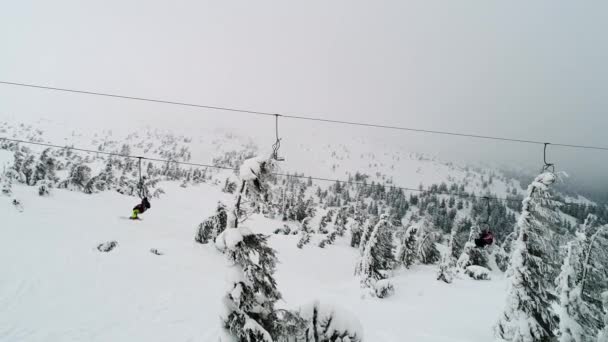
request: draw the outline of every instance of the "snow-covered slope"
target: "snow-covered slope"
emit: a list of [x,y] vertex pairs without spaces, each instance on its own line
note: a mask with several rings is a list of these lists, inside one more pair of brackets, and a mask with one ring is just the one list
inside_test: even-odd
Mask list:
[[[194,227],[214,210],[216,201],[227,196],[216,187],[203,184],[185,189],[173,184],[161,184],[167,193],[152,203],[152,208],[139,223],[125,219],[135,199],[111,192],[89,195],[57,189],[51,197],[39,197],[34,187],[14,186],[14,194],[23,204],[23,212],[17,211],[6,197],[0,197],[0,239],[3,243],[0,249],[0,341],[216,341],[220,330],[221,299],[228,289],[229,264],[213,246],[196,244],[193,240]],[[285,300],[279,305],[292,308],[314,300],[341,305],[360,319],[365,332],[365,341],[382,342],[418,341],[423,342],[486,342],[492,339],[491,327],[504,303],[504,282],[501,275],[494,275],[495,280],[483,282],[461,279],[450,285],[436,281],[436,266],[422,266],[400,271],[392,279],[397,289],[396,295],[387,299],[365,298],[353,273],[357,250],[348,246],[347,238],[339,238],[335,246],[321,250],[313,243],[301,250],[296,248],[297,236],[272,235],[271,246],[277,250],[280,262],[276,277]],[[256,215],[246,224],[255,231],[269,233],[283,223]],[[108,253],[98,252],[97,244],[116,240],[119,246]],[[165,255],[158,256],[149,252],[153,247]]]

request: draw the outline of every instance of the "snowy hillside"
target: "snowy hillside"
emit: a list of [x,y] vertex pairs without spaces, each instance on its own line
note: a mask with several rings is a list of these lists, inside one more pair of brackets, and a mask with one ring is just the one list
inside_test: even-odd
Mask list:
[[[512,305],[513,299],[530,297],[543,303],[542,332],[552,338],[571,328],[563,322],[577,322],[567,298],[576,297],[595,314],[584,333],[595,336],[601,328],[602,294],[606,289],[608,233],[608,209],[579,195],[563,195],[551,188],[558,179],[550,172],[522,182],[499,170],[446,162],[396,146],[379,146],[364,139],[333,142],[313,140],[305,144],[288,144],[280,150],[283,162],[268,159],[270,150],[254,139],[212,129],[193,136],[152,129],[66,132],[66,128],[47,121],[31,125],[0,123],[0,136],[29,142],[58,144],[67,148],[54,148],[0,139],[0,240],[0,265],[5,276],[0,278],[0,341],[264,341],[377,342],[410,341],[433,342],[488,342],[500,334],[507,340],[528,327],[512,323],[534,311],[525,305]],[[152,205],[139,221],[129,220],[132,208],[140,202],[138,195],[150,198]],[[540,277],[530,289],[515,282],[522,277]],[[191,163],[215,165],[223,168],[204,168]],[[144,156],[141,167],[133,156]],[[585,279],[582,284],[568,279]]]
[[[194,225],[214,210],[216,201],[226,197],[217,187],[202,185],[185,189],[175,185],[163,184],[167,194],[156,201],[140,223],[124,219],[136,200],[114,193],[88,195],[62,190],[55,193],[52,198],[39,197],[33,187],[15,187],[15,196],[23,200],[24,212],[15,210],[7,197],[0,197],[1,235],[5,245],[0,251],[3,273],[0,282],[0,341],[216,341],[220,328],[221,299],[227,287],[226,279],[231,268],[214,246],[197,244],[193,241]],[[422,266],[406,271],[398,271],[394,281],[399,290],[395,296],[386,300],[364,298],[353,271],[357,253],[343,237],[332,249],[307,248],[300,250],[295,247],[297,237],[273,235],[270,246],[277,249],[280,261],[276,278],[284,296],[283,305],[291,308],[316,300],[341,306],[356,314],[364,328],[366,341],[393,342],[408,340],[427,342],[459,341],[484,342],[491,338],[491,328],[503,303],[504,283],[500,274],[489,283],[463,279],[452,285],[436,282],[434,266]],[[256,231],[267,233],[282,223],[255,216],[249,225]],[[119,246],[110,253],[100,253],[96,248],[99,243],[116,240]],[[149,252],[153,247],[165,255],[158,256]],[[460,315],[465,309],[470,315]]]

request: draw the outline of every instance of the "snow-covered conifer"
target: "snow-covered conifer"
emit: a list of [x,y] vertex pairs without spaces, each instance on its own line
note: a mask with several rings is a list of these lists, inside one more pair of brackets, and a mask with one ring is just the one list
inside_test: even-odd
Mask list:
[[484,248],[477,247],[475,241],[477,239],[481,236],[481,230],[478,225],[474,223],[471,225],[469,237],[468,241],[465,244],[462,252],[460,256],[457,261],[457,266],[460,271],[464,271],[468,266],[474,265],[478,266],[487,267],[488,265],[488,260],[487,253]]
[[378,222],[378,218],[376,216],[372,216],[366,220],[363,226],[359,247],[360,254],[363,255],[364,251],[375,227]]
[[300,236],[301,234],[300,239],[296,247],[301,249],[301,248],[310,242],[311,236],[310,217],[306,217],[301,223]]
[[419,224],[417,231],[417,259],[424,264],[433,264],[439,261],[441,257],[439,250],[436,247],[436,243],[439,235],[435,232],[434,227],[431,221],[427,218],[426,218],[417,223]]
[[418,227],[415,225],[410,225],[405,232],[399,252],[397,259],[400,262],[408,269],[416,262],[417,258],[417,247],[418,243],[417,239],[418,233]]
[[603,329],[599,332],[597,340],[597,342],[608,342],[608,291],[607,291],[602,294],[602,299],[604,311],[603,323],[604,325]]
[[447,243],[447,248],[442,256],[442,260],[439,267],[439,271],[437,279],[443,281],[450,284],[453,280],[454,274],[454,268],[456,261],[453,256],[454,245],[457,233],[458,233],[458,226],[456,223],[452,228],[450,236]]
[[367,287],[371,287],[377,281],[386,277],[385,271],[392,268],[395,260],[392,251],[393,247],[392,242],[392,234],[390,230],[390,224],[386,215],[383,215],[374,227],[370,236],[366,243],[363,253],[355,269],[355,274],[361,276],[361,284]]
[[555,222],[556,216],[553,210],[542,205],[550,201],[549,186],[555,182],[556,178],[554,174],[546,172],[538,175],[528,188],[527,194],[522,203],[522,212],[518,221],[518,237],[514,244],[508,272],[509,286],[506,305],[495,328],[496,337],[503,341],[516,342],[527,342],[548,341],[554,338],[555,320],[550,310],[551,306],[548,293],[551,286],[551,280],[546,278],[551,274],[547,260],[546,241],[548,237],[548,231]]
[[[604,267],[597,268],[596,265],[600,265],[607,260],[602,260],[603,253],[601,244],[606,227],[598,227],[596,216],[590,215],[582,226],[577,230],[575,239],[569,242],[560,274],[557,279],[560,308],[559,314],[560,318],[559,330],[560,336],[560,342],[579,342],[590,341],[595,336],[602,326],[601,320],[602,308],[600,304],[601,291],[606,290]],[[595,281],[602,278],[599,284]]]
[[222,203],[218,202],[216,213],[199,224],[195,238],[195,241],[202,243],[206,243],[210,241],[214,241],[216,237],[226,229],[227,225],[228,215],[226,210],[226,206]]
[[57,181],[56,173],[56,162],[54,158],[50,155],[50,147],[42,152],[36,165],[30,181],[30,185],[37,185],[38,182],[45,181],[47,187],[52,185],[53,183]]
[[320,249],[321,248],[324,248],[325,246],[330,245],[334,243],[336,238],[338,235],[337,231],[332,231],[334,232],[329,233],[326,238],[322,240],[319,244]]
[[304,333],[304,339],[296,341],[301,342],[362,342],[363,330],[358,319],[349,312],[334,305],[324,305],[318,302],[300,308],[300,315],[307,323]]
[[277,260],[275,251],[268,246],[268,237],[262,234],[253,234],[247,227],[240,227],[243,197],[247,196],[250,202],[266,201],[267,181],[273,168],[272,161],[257,158],[244,161],[240,174],[241,184],[232,216],[227,215],[227,227],[216,239],[216,247],[225,253],[237,268],[238,275],[225,298],[226,313],[223,317],[224,328],[240,342],[250,341],[273,342],[273,338],[270,333],[273,327],[273,320],[274,304],[281,298],[274,277]]
[[270,319],[275,304],[281,297],[273,275],[275,271],[277,261],[275,251],[267,245],[268,237],[261,234],[254,234],[245,227],[226,229],[216,240],[216,245],[234,264],[237,269],[238,275],[224,300],[226,312],[222,318],[224,326],[238,341],[249,341],[272,342],[273,339],[269,332],[272,326]]

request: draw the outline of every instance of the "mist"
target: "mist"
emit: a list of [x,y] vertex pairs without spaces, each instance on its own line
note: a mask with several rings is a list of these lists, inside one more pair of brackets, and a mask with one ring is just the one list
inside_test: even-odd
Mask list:
[[[441,2],[435,1],[309,1],[302,3],[272,1],[241,2],[175,1],[171,2],[122,0],[96,1],[24,1],[8,3],[0,14],[0,80],[120,94],[306,116],[570,144],[608,146],[605,139],[608,73],[607,2],[548,1],[499,3],[478,1]],[[273,118],[62,93],[0,85],[0,119],[31,121],[48,118],[72,129],[124,127],[135,129],[147,127],[203,134],[212,128],[233,131],[270,146],[274,139]],[[448,160],[500,165],[536,172],[542,165],[542,146],[298,121],[282,120],[280,124],[284,147],[322,140],[347,142],[361,137],[376,145],[393,144]],[[571,176],[568,180],[590,191],[607,192],[608,152],[549,146],[548,160]]]

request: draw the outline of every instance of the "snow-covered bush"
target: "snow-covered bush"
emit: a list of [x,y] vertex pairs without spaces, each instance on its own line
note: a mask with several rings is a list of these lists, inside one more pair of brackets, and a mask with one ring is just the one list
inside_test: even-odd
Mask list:
[[320,249],[321,248],[324,248],[325,246],[330,245],[334,243],[336,238],[338,234],[337,231],[332,231],[334,232],[329,233],[326,238],[322,240],[319,244]]
[[6,175],[5,175],[1,177],[0,178],[0,188],[1,194],[7,196],[11,196],[12,194],[12,178]]
[[318,302],[314,302],[299,309],[301,317],[308,323],[305,329],[304,339],[297,341],[332,342],[361,342],[363,335],[363,329],[359,320],[349,312],[337,306],[333,305],[322,304]]
[[555,182],[556,178],[552,173],[541,173],[528,187],[527,194],[522,203],[522,212],[518,221],[518,237],[514,244],[509,267],[507,271],[509,286],[505,308],[495,328],[495,334],[498,339],[511,342],[525,342],[548,341],[554,338],[554,331],[557,325],[553,316],[550,311],[551,305],[548,292],[551,288],[550,270],[547,262],[546,239],[550,236],[548,232],[553,225],[559,223],[559,219],[551,208],[542,206],[550,202],[549,186]]
[[195,238],[195,241],[203,244],[213,240],[221,233],[226,229],[227,225],[228,216],[225,205],[219,201],[216,211],[216,213],[199,224]]
[[302,248],[307,244],[309,243],[311,238],[310,225],[310,218],[308,217],[301,222],[301,229],[300,238],[297,245],[297,248]]
[[471,266],[466,267],[464,273],[471,278],[477,280],[490,280],[491,278],[491,271],[488,269],[484,267],[475,265],[471,265]]
[[291,232],[291,228],[288,226],[286,225],[282,226],[284,227],[278,228],[274,231],[274,235],[275,234],[289,235]]
[[38,182],[38,192],[39,196],[48,196],[51,194],[52,184],[48,181],[44,180]]
[[97,248],[100,252],[109,252],[111,251],[118,246],[118,245],[117,241],[107,241],[109,242],[105,242],[98,245]]
[[395,291],[394,285],[388,280],[387,279],[384,279],[377,281],[373,286],[374,293],[376,297],[381,298],[385,298],[391,296]]

